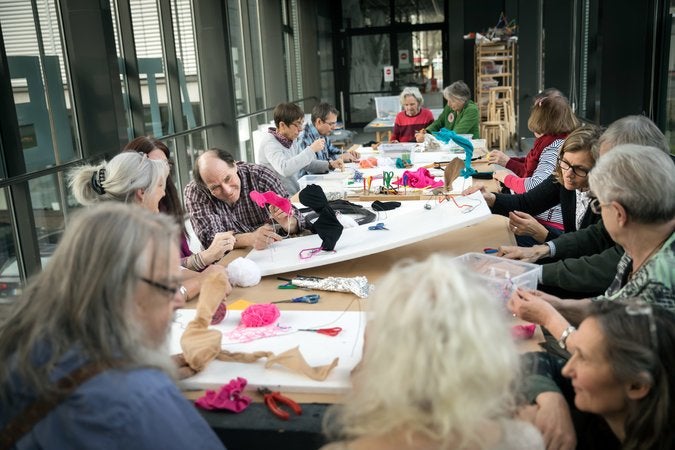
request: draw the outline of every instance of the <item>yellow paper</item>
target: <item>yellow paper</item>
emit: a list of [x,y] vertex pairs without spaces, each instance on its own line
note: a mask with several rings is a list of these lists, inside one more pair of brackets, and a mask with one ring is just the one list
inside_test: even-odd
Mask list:
[[247,300],[243,299],[238,299],[232,303],[228,305],[227,304],[227,309],[234,310],[243,310],[245,309],[249,306],[253,304],[253,303]]

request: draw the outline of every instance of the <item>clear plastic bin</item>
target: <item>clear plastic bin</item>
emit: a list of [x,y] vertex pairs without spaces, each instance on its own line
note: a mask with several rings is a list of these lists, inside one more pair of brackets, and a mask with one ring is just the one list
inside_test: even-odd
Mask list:
[[309,174],[302,177],[298,180],[300,190],[304,189],[307,185],[314,184],[319,185],[323,190],[329,200],[332,200],[342,198],[346,195],[345,182],[346,175],[342,172],[335,173],[331,173],[323,175],[321,174]]
[[536,289],[538,280],[539,265],[520,261],[512,260],[480,253],[467,253],[455,258],[460,264],[485,280],[484,285],[495,298],[499,300],[502,305],[505,305],[512,293],[517,287],[531,289]]

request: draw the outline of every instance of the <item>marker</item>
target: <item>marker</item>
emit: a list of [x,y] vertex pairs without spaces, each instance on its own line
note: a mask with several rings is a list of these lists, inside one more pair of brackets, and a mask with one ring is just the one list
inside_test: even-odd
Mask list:
[[498,249],[492,248],[484,248],[483,251],[486,254],[493,254],[498,252]]

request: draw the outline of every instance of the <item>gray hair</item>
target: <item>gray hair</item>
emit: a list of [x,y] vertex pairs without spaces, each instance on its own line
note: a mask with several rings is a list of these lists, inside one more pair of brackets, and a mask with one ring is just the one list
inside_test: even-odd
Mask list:
[[646,224],[655,224],[662,223],[672,220],[675,215],[675,165],[670,157],[658,148],[642,146],[631,144],[625,144],[614,148],[600,159],[589,175],[590,190],[604,203],[615,201],[622,205],[633,220]]
[[450,85],[444,88],[443,95],[446,100],[450,99],[451,97],[461,101],[466,102],[471,99],[471,93],[469,88],[466,83],[460,80],[461,81],[456,81]]
[[513,405],[511,385],[517,374],[518,358],[501,306],[481,287],[482,281],[448,256],[434,254],[421,262],[407,261],[397,266],[378,282],[375,294],[368,302],[373,314],[369,323],[362,362],[353,379],[353,387],[344,404],[331,409],[324,418],[324,429],[332,437],[353,439],[362,436],[387,433],[402,427],[438,441],[452,439],[458,448],[480,440],[480,428],[487,420],[508,416]]
[[97,165],[87,165],[76,168],[69,175],[69,185],[76,200],[83,205],[91,205],[104,201],[112,200],[126,203],[132,201],[137,190],[142,190],[148,193],[152,192],[169,174],[169,167],[166,161],[149,159],[145,154],[133,152],[122,152],[107,162],[105,161]]
[[339,115],[339,111],[332,105],[326,102],[321,102],[312,108],[311,119],[312,124],[316,124],[317,120],[322,119],[320,120],[325,121],[330,113],[334,114],[337,116]]
[[399,98],[401,105],[404,105],[405,97],[410,96],[414,97],[417,101],[420,107],[424,104],[424,99],[417,87],[405,87],[402,91]]
[[[179,227],[169,215],[153,213],[135,205],[108,202],[79,211],[68,225],[62,239],[44,270],[29,282],[21,295],[15,302],[0,332],[0,386],[7,387],[9,378],[18,376],[30,391],[40,395],[55,388],[51,378],[55,366],[74,349],[84,361],[110,366],[122,360],[130,367],[152,365],[171,373],[172,365],[167,353],[148,341],[134,311],[135,294],[139,285],[139,277],[149,270],[171,270],[171,250],[178,245]],[[0,399],[7,405],[8,391],[0,389]]]
[[637,144],[637,145],[654,147],[670,154],[670,146],[665,136],[654,123],[647,117],[640,115],[631,115],[617,120],[611,124],[601,136],[598,145],[600,148],[605,147],[609,149],[622,144]]

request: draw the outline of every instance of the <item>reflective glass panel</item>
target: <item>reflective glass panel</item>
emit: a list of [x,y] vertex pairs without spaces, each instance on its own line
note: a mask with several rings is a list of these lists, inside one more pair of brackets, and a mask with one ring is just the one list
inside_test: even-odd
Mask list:
[[443,9],[444,5],[444,1],[413,0],[395,0],[395,21],[398,23],[423,24],[443,22],[444,18],[444,14]]
[[343,28],[356,28],[382,26],[391,24],[390,15],[390,9],[389,0],[342,0]]
[[6,300],[13,297],[19,293],[22,285],[17,258],[17,246],[14,238],[13,225],[13,219],[8,207],[8,198],[9,192],[6,187],[0,190],[0,304]]
[[199,84],[197,54],[194,37],[192,17],[192,8],[190,0],[174,0],[171,4],[173,20],[176,51],[178,62],[178,75],[181,94],[181,104],[185,129],[190,129],[202,125],[201,105]]

